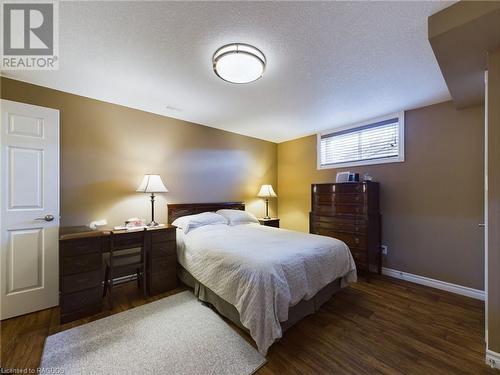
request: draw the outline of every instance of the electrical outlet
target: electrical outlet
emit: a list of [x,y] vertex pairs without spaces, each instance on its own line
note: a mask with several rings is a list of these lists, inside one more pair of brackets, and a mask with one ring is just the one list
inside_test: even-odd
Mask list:
[[383,255],[387,255],[388,253],[388,246],[386,245],[381,245],[381,251]]
[[488,365],[492,368],[497,368],[497,364],[495,360],[491,358],[487,358],[487,361],[486,361]]

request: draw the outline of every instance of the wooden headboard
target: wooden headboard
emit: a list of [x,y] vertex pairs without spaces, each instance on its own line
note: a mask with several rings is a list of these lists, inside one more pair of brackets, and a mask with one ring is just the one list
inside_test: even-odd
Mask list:
[[167,204],[168,216],[168,224],[170,224],[179,217],[189,215],[196,214],[204,212],[212,212],[216,211],[220,209],[228,209],[245,210],[245,206],[244,202],[222,202],[218,203],[199,203],[177,204]]

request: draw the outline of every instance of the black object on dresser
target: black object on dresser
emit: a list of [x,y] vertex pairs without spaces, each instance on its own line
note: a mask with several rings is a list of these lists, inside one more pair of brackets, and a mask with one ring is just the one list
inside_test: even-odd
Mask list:
[[[102,310],[103,302],[103,255],[110,249],[110,230],[91,230],[87,227],[62,227],[60,231],[59,247],[60,267],[60,321],[64,323],[98,313]],[[145,235],[146,267],[146,286],[148,295],[154,295],[175,288],[177,284],[176,269],[176,237],[175,227],[169,226],[155,227],[144,232],[122,231],[114,231],[115,236],[125,235],[134,244],[138,240],[133,237]]]
[[262,218],[258,218],[259,222],[261,225],[273,227],[279,228],[280,224],[279,226],[280,219],[278,218],[272,218],[268,219]]
[[379,183],[366,181],[364,182],[341,183],[311,184],[311,191],[310,233],[328,236],[338,239],[346,243],[351,251],[358,270],[381,273],[381,224],[379,204]]

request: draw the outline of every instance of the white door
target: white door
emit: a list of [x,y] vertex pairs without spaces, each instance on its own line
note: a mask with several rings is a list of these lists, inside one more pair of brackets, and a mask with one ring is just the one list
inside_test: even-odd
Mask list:
[[52,109],[9,101],[1,99],[1,126],[0,141],[1,145],[0,162],[1,167],[0,182],[1,195],[0,204],[1,214],[0,229],[1,259],[0,257],[1,319],[8,318],[58,305],[58,280],[59,276],[58,253],[59,207],[59,111]]

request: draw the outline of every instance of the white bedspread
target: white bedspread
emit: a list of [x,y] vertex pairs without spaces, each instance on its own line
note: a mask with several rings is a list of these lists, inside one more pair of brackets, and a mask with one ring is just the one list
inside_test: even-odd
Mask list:
[[280,322],[287,321],[289,308],[303,299],[310,299],[322,288],[341,276],[343,284],[356,281],[355,263],[346,244],[333,238],[252,224],[234,226],[222,225],[211,225],[194,229],[185,235],[179,230],[178,260],[180,264],[199,281],[232,305],[239,311],[241,323],[249,330],[261,353],[265,355],[271,344],[282,335]]

